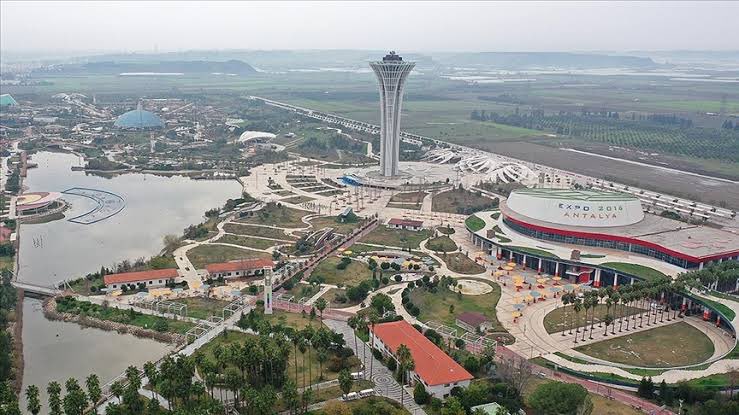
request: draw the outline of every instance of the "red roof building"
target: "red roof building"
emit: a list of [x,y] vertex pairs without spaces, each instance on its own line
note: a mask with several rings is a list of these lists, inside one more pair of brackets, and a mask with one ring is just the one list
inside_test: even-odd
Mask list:
[[392,228],[398,229],[417,230],[422,229],[423,225],[423,221],[407,219],[393,218],[388,221],[388,226]]
[[122,273],[105,275],[103,279],[105,284],[108,289],[116,289],[120,288],[124,285],[131,285],[135,286],[142,282],[148,287],[158,287],[163,286],[169,281],[179,276],[177,268],[169,268],[167,269],[149,270],[143,271]]
[[222,277],[227,278],[232,277],[246,277],[255,275],[257,272],[267,268],[271,270],[274,264],[272,260],[268,258],[259,258],[255,259],[249,259],[241,260],[219,263],[215,263],[206,265],[206,270],[211,277],[216,278]]
[[394,356],[400,345],[404,344],[410,351],[415,364],[414,373],[419,381],[423,383],[429,393],[439,398],[446,398],[453,387],[467,387],[473,376],[460,365],[405,320],[376,324],[373,331],[373,346],[386,354]]

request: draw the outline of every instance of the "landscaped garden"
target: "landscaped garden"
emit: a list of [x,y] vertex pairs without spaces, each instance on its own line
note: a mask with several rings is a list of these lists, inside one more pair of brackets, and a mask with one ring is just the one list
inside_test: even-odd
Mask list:
[[254,236],[273,239],[286,240],[294,240],[295,238],[285,233],[283,230],[279,229],[257,226],[248,225],[237,223],[228,223],[223,226],[224,231],[232,234]]
[[196,269],[204,268],[209,263],[225,262],[235,260],[244,259],[267,258],[272,258],[268,253],[261,252],[222,245],[215,245],[208,244],[201,245],[191,249],[187,252],[187,256]]
[[345,235],[350,233],[359,226],[359,219],[357,218],[343,222],[341,222],[335,217],[325,217],[317,217],[310,219],[310,222],[313,226],[314,230],[322,229],[328,227],[332,228],[337,232]]
[[447,236],[440,236],[435,238],[429,239],[426,243],[426,248],[436,252],[453,252],[457,250],[457,245],[452,239]]
[[[323,283],[330,284],[356,285],[365,280],[372,279],[372,272],[365,263],[355,260],[345,259],[334,256],[322,260],[315,268],[310,276],[319,278]],[[342,259],[346,265],[342,266]]]
[[444,192],[440,193],[434,196],[432,200],[432,210],[435,212],[441,212],[457,214],[469,214],[480,211],[496,208],[498,205],[498,199],[491,199],[481,194],[483,193],[469,191],[460,187]]
[[[604,304],[600,304],[588,310],[588,316],[586,320],[584,309],[576,314],[572,305],[562,306],[558,307],[547,314],[544,318],[543,323],[545,328],[548,333],[555,333],[575,327],[590,326],[592,320],[595,322],[596,328],[599,322],[604,321],[608,311],[608,306]],[[646,311],[635,307],[617,305],[618,309],[614,306],[610,306],[610,313],[613,318],[615,312],[617,317],[628,316]],[[620,324],[616,322],[617,327]],[[563,321],[564,316],[567,318]]]
[[402,230],[388,228],[387,226],[381,225],[365,236],[359,241],[361,242],[385,246],[414,249],[419,248],[420,242],[431,236],[431,231],[426,229],[418,231]]
[[309,212],[292,208],[276,203],[268,203],[264,208],[254,213],[254,215],[241,218],[236,221],[241,223],[256,224],[288,228],[302,228],[308,226],[301,221],[301,218],[309,214]]
[[669,367],[699,364],[710,358],[714,352],[713,342],[700,330],[685,322],[676,323],[632,334],[579,347],[574,349],[595,358],[611,362],[644,367]]
[[[486,294],[478,295],[463,295],[440,283],[432,289],[423,286],[422,281],[418,282],[419,287],[411,289],[409,297],[412,304],[416,306],[420,312],[417,317],[420,321],[438,321],[450,326],[455,326],[456,316],[464,312],[476,312],[485,315],[492,323],[495,331],[505,331],[497,318],[495,307],[501,296],[500,287],[496,284],[490,284],[492,291]],[[487,285],[487,281],[479,280]]]
[[452,271],[462,274],[472,275],[473,274],[479,274],[485,271],[485,267],[472,260],[462,253],[458,252],[450,254],[444,254],[440,257],[446,264],[448,268]]
[[485,221],[477,216],[476,215],[472,215],[468,217],[467,217],[465,221],[465,225],[473,232],[479,231],[485,227]]
[[266,249],[279,244],[284,244],[287,242],[280,242],[267,239],[253,238],[246,236],[229,234],[225,234],[214,242],[220,243],[237,245],[242,246],[249,248],[260,249]]
[[178,299],[175,302],[187,305],[187,313],[188,317],[207,320],[211,315],[222,316],[223,314],[223,308],[229,304],[229,302],[212,298],[200,297],[191,297]]

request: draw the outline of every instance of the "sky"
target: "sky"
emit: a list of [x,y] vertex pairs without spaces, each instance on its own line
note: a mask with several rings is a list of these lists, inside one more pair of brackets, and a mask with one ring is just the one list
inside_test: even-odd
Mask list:
[[138,1],[116,2],[17,1],[0,0],[0,49],[6,51],[77,51],[138,52],[211,49],[356,49],[422,51],[614,51],[640,50],[739,50],[739,2],[537,2],[533,1],[513,2],[259,2]]

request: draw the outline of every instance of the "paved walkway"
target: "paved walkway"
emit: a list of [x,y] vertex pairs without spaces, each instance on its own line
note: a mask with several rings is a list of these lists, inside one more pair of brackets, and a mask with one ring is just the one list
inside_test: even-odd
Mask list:
[[[402,394],[403,406],[414,415],[426,415],[425,411],[413,401],[412,395],[406,390],[402,389],[400,385],[395,379],[392,372],[378,360],[374,358],[368,345],[360,339],[357,339],[357,349],[355,349],[354,334],[352,329],[344,321],[328,320],[324,320],[324,324],[335,332],[343,334],[347,346],[351,347],[357,357],[361,360],[367,355],[367,360],[363,361],[365,373],[365,375],[372,365],[371,379],[375,384],[375,390],[376,394],[400,403]],[[370,360],[374,361],[370,366]]]

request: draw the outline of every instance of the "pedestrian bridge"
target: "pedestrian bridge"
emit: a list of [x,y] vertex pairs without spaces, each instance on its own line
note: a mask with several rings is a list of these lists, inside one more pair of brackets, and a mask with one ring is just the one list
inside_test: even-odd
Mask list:
[[27,293],[34,294],[39,296],[48,297],[52,297],[62,293],[61,290],[52,286],[47,286],[36,284],[17,281],[13,281],[11,284],[17,288],[22,289]]

